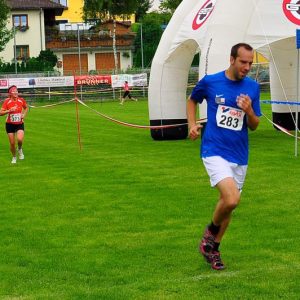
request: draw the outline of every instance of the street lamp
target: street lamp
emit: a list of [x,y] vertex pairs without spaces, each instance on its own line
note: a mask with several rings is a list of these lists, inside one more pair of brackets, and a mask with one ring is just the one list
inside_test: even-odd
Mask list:
[[[142,22],[140,27],[141,27],[140,37],[141,39],[141,60],[142,68],[142,72],[144,72],[144,57],[143,42],[143,31]],[[143,84],[143,97],[145,97],[145,88]]]
[[144,71],[144,58],[143,43],[143,31],[142,22],[140,27],[141,27],[140,37],[141,39],[141,60],[142,68]]
[[17,60],[16,45],[16,28],[14,24],[13,28],[14,38],[14,58],[15,70],[15,74],[17,74]]
[[83,24],[77,24],[77,28],[78,44],[78,48],[79,64],[79,74],[80,76],[82,72],[80,71],[82,71],[81,66],[81,52],[80,37],[80,26],[84,27],[83,26]]
[[[81,77],[82,73],[81,58],[81,53],[80,36],[80,27],[81,25],[84,30],[83,24],[77,24],[77,28],[78,44],[78,51],[79,67],[79,74]],[[81,97],[81,102],[82,100],[82,85],[80,85]]]

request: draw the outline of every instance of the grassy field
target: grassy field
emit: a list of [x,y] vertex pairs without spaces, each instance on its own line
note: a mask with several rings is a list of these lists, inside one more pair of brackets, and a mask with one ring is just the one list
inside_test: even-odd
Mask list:
[[[250,133],[251,154],[247,178],[240,205],[234,213],[232,224],[225,236],[221,248],[227,269],[221,272],[213,271],[198,253],[198,242],[205,226],[210,220],[217,197],[217,191],[209,187],[209,181],[199,157],[199,141],[193,142],[189,140],[157,142],[152,140],[148,130],[121,126],[104,119],[83,106],[79,106],[82,149],[78,145],[75,105],[71,103],[51,108],[31,109],[26,122],[26,134],[24,146],[25,159],[12,166],[5,129],[0,130],[1,201],[0,236],[0,299],[281,299],[300,299],[299,218],[299,191],[300,157],[294,157],[294,139],[273,129],[263,116],[258,131]],[[98,111],[127,122],[148,125],[147,101],[127,102],[122,106],[116,102],[87,104]],[[261,107],[267,116],[271,115],[269,104]],[[1,118],[1,129],[5,120]]]

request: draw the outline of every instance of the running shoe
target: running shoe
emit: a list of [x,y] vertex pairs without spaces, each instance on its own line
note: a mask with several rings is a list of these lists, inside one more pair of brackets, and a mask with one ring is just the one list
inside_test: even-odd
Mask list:
[[21,160],[25,159],[24,158],[24,155],[22,149],[19,149],[18,152],[20,161]]
[[205,260],[209,263],[211,263],[211,257],[212,251],[214,247],[215,241],[215,237],[210,231],[207,226],[206,228],[199,246],[199,252],[204,256]]
[[13,157],[11,162],[12,164],[16,164],[17,160],[17,158],[15,157]]
[[217,270],[221,270],[225,269],[225,267],[221,259],[220,252],[218,251],[214,251],[210,254],[211,264],[212,269]]

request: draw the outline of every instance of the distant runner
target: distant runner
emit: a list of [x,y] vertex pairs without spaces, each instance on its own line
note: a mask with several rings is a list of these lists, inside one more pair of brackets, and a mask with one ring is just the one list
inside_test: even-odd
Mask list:
[[28,111],[28,107],[26,101],[22,98],[18,97],[18,88],[14,85],[8,88],[8,98],[4,100],[0,113],[0,115],[7,115],[6,122],[6,130],[8,137],[10,145],[10,150],[12,154],[12,159],[11,163],[14,164],[17,162],[16,150],[16,146],[15,141],[17,138],[18,150],[18,155],[20,160],[24,160],[24,154],[22,148],[24,137],[24,119]]
[[127,97],[131,100],[137,101],[137,99],[132,97],[130,91],[129,85],[127,81],[125,81],[123,88],[124,89],[124,93],[120,103],[122,106],[124,102],[126,97]]

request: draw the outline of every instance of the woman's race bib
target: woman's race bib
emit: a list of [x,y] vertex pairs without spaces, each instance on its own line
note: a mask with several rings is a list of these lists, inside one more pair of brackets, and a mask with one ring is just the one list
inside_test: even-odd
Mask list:
[[22,121],[22,118],[21,113],[18,113],[14,114],[10,114],[10,121],[13,123],[17,123]]
[[239,131],[241,130],[243,126],[243,122],[245,113],[241,110],[236,108],[228,107],[230,106],[219,105],[218,108],[216,116],[216,121],[218,126],[232,130]]

